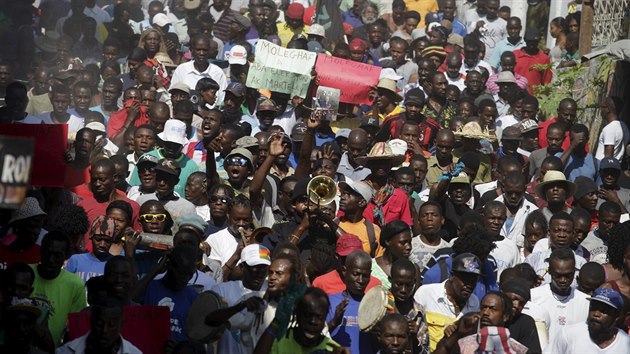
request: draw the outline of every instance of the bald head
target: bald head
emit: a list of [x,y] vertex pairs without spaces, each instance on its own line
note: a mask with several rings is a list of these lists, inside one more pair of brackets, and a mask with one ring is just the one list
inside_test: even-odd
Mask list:
[[368,263],[372,264],[371,263],[371,258],[369,254],[362,250],[355,250],[350,253],[346,258],[345,264],[347,268],[353,268],[359,266],[359,267]]
[[448,129],[441,129],[437,132],[436,136],[436,140],[454,140],[455,138],[455,136],[452,130]]
[[348,138],[348,143],[353,142],[362,142],[367,143],[368,136],[365,130],[364,130],[360,128],[356,128],[351,131]]

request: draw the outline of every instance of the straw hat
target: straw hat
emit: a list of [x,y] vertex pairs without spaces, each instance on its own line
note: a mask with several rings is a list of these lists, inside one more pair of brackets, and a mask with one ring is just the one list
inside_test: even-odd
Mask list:
[[359,157],[355,159],[360,164],[365,166],[369,161],[384,160],[388,159],[392,160],[392,165],[397,166],[401,164],[405,159],[405,155],[395,155],[392,150],[389,144],[385,142],[377,142],[372,148],[367,156]]
[[377,87],[379,89],[383,89],[389,91],[396,96],[398,102],[403,100],[403,98],[397,91],[396,81],[388,78],[384,78],[379,80]]
[[473,121],[467,123],[463,126],[461,130],[454,132],[455,135],[460,136],[467,138],[478,139],[484,139],[492,142],[496,140],[496,136],[487,130],[483,131],[478,123]]
[[179,65],[174,64],[170,57],[165,53],[159,52],[155,54],[155,59],[159,61],[160,63],[166,67],[176,67]]
[[536,195],[541,199],[546,200],[544,193],[544,188],[550,184],[559,182],[565,184],[568,191],[567,198],[575,194],[576,189],[576,185],[572,182],[567,180],[563,172],[552,170],[548,170],[545,174],[542,182],[535,186],[535,191]]

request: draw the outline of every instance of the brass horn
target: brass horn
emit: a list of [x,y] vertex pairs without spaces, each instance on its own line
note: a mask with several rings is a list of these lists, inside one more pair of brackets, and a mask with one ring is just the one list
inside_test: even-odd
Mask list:
[[310,180],[307,186],[307,191],[310,202],[320,205],[326,205],[330,203],[335,199],[337,192],[337,187],[333,179],[329,177],[325,176],[316,176]]

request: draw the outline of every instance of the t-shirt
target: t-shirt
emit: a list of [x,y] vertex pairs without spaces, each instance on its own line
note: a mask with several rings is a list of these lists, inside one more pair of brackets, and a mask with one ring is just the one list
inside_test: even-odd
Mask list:
[[188,339],[187,330],[187,318],[189,310],[199,293],[191,286],[187,286],[183,289],[176,292],[168,288],[164,284],[164,280],[152,280],[147,287],[143,299],[143,305],[149,305],[166,306],[170,309],[171,331],[171,338],[176,342]]
[[630,133],[625,122],[616,120],[607,124],[602,130],[599,136],[597,149],[595,155],[595,159],[602,160],[604,157],[605,145],[614,145],[614,157],[621,162],[625,153],[625,148],[628,144],[630,140]]
[[529,353],[541,353],[541,348],[535,321],[531,316],[521,313],[518,317],[514,318],[509,325],[510,337],[529,348]]
[[422,272],[431,258],[434,252],[445,247],[449,247],[449,243],[441,238],[439,245],[435,246],[429,245],[423,242],[419,235],[412,238],[412,250],[408,259],[419,266],[421,272]]
[[479,29],[481,36],[480,40],[484,44],[486,48],[485,55],[483,59],[484,61],[489,62],[493,55],[496,45],[501,41],[507,37],[507,29],[506,31],[507,22],[503,19],[498,16],[495,20],[491,21],[486,18],[482,20],[486,23]]
[[104,274],[104,270],[106,262],[110,257],[102,261],[96,257],[91,253],[91,252],[89,253],[76,254],[70,257],[66,264],[66,270],[79,276],[80,276],[83,281],[86,282],[92,277],[100,276]]
[[332,352],[336,348],[340,347],[340,345],[329,337],[324,337],[321,343],[313,347],[305,348],[296,341],[294,336],[295,330],[293,329],[289,329],[288,334],[278,339],[274,340],[271,350],[271,354],[309,354],[321,352]]
[[[532,267],[538,275],[543,277],[542,284],[549,284],[551,281],[551,277],[548,270],[549,266],[549,258],[552,252],[552,251],[548,246],[544,248],[544,241],[549,241],[545,239],[537,241],[537,244],[542,243],[537,250],[535,246],[532,253],[526,257],[525,262],[531,265]],[[575,276],[577,277],[579,270],[586,262],[585,258],[575,253],[575,265],[576,271]],[[577,286],[575,278],[572,285]]]
[[210,256],[203,256],[203,260],[204,264],[208,264],[210,260],[217,261],[223,266],[231,257],[237,249],[239,240],[237,240],[229,231],[227,227],[213,234],[209,235],[205,241],[211,248]]
[[[189,280],[188,285],[194,288],[199,292],[211,290],[213,286],[217,284],[216,280],[205,273],[199,270],[197,270],[195,275]],[[162,279],[166,273],[160,273],[154,278],[155,280]]]
[[38,273],[36,264],[31,265],[35,273],[32,297],[36,298],[40,298],[48,302],[50,308],[50,312],[48,320],[48,327],[56,347],[59,346],[65,330],[67,318],[69,313],[78,312],[87,306],[86,295],[84,284],[80,277],[65,270],[61,270],[58,276],[54,279],[50,280],[42,278]]
[[[187,180],[190,175],[191,174],[198,171],[198,167],[196,163],[183,153],[176,159],[181,169],[179,176],[179,181],[175,187],[175,192],[181,196],[185,195],[184,191]],[[141,185],[138,173],[137,165],[131,176],[129,183],[132,186],[137,186]],[[157,157],[159,160],[164,158],[163,151],[162,149],[155,149],[146,153],[151,156]]]
[[531,301],[540,306],[548,312],[550,317],[549,330],[549,342],[552,343],[562,328],[567,325],[584,322],[588,315],[589,305],[588,296],[585,294],[572,288],[571,293],[567,296],[561,296],[553,293],[549,284],[547,284],[531,289]]
[[[352,223],[348,221],[340,221],[339,226],[346,232],[357,236],[362,242],[364,251],[371,255],[371,247],[367,229],[365,219],[362,219],[356,223]],[[374,258],[381,256],[385,250],[380,246],[380,229],[377,225],[373,225],[375,242],[377,246],[375,251]]]
[[371,339],[369,333],[360,331],[358,324],[358,311],[361,299],[356,299],[349,295],[342,292],[329,296],[330,302],[330,306],[326,321],[329,322],[334,316],[336,307],[341,303],[344,298],[347,298],[349,301],[345,309],[343,317],[339,325],[331,333],[331,338],[344,347],[350,348],[350,353],[376,353],[376,349],[371,343]]
[[[344,282],[341,278],[337,270],[333,270],[329,272],[318,277],[313,281],[312,285],[321,289],[327,294],[330,295],[342,292],[346,290],[346,286]],[[366,292],[370,290],[373,286],[381,285],[381,283],[376,277],[370,276],[369,282],[366,288]]]
[[590,337],[588,330],[588,326],[585,322],[581,322],[562,328],[554,340],[545,349],[543,353],[547,354],[564,353],[578,353],[605,354],[628,353],[630,349],[630,337],[620,329],[617,329],[617,333],[615,339],[606,348],[602,348],[595,344]]
[[589,252],[590,256],[589,260],[601,264],[607,263],[608,256],[607,253],[608,248],[604,241],[597,235],[598,226],[593,231],[589,232],[586,238],[581,242],[580,246],[584,248]]

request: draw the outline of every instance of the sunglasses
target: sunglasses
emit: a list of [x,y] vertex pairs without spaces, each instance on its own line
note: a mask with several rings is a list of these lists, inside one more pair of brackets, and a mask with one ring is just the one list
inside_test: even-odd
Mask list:
[[166,219],[166,214],[143,214],[139,217],[141,221],[148,222],[152,222],[155,220],[157,220],[159,222],[164,222]]
[[226,204],[230,203],[231,202],[231,198],[225,196],[221,196],[213,195],[209,198],[210,202],[216,203],[220,201],[221,203]]
[[236,156],[232,156],[225,161],[225,165],[230,166],[235,165],[242,166],[246,166],[249,162],[249,160],[243,157]]

